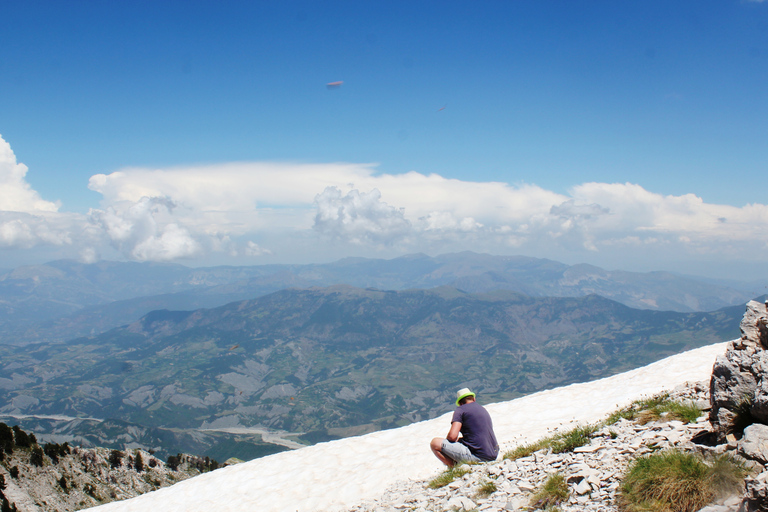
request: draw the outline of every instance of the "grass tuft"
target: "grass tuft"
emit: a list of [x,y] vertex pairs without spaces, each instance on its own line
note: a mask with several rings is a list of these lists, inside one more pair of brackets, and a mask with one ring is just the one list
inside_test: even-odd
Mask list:
[[470,469],[462,465],[463,466],[458,465],[448,469],[438,476],[429,482],[428,486],[433,489],[443,487],[448,484],[470,472]]
[[576,448],[588,444],[592,436],[597,431],[597,426],[578,426],[569,431],[553,435],[530,444],[522,445],[504,454],[503,458],[514,460],[528,456],[539,450],[549,449],[554,453],[564,453],[572,451]]
[[641,424],[652,422],[663,418],[667,420],[678,420],[687,423],[695,422],[701,414],[701,410],[692,402],[681,402],[670,400],[668,393],[665,393],[646,399],[639,400],[634,402],[627,407],[618,410],[611,414],[604,422],[605,425],[612,425],[623,419],[634,421]]
[[515,460],[521,458],[529,456],[535,452],[546,448],[545,444],[545,440],[540,440],[532,444],[521,445],[516,447],[512,450],[505,453],[503,457],[505,459]]
[[560,473],[554,473],[549,476],[541,488],[535,493],[531,499],[530,506],[535,509],[540,509],[551,510],[563,502],[568,499],[568,493],[567,484],[564,476]]
[[737,438],[741,438],[743,435],[744,429],[750,425],[755,421],[751,413],[753,403],[753,399],[746,394],[738,403],[734,411],[735,414],[731,424],[728,427],[728,432],[734,434]]
[[707,461],[700,456],[673,450],[650,455],[635,460],[630,466],[622,482],[617,504],[622,512],[695,512],[718,498],[739,492],[742,481],[747,472],[743,465],[737,463],[728,456],[720,456]]
[[476,495],[480,498],[484,498],[489,496],[498,490],[497,486],[495,482],[491,480],[485,480],[480,486]]
[[573,451],[577,447],[583,446],[589,443],[593,435],[596,431],[598,427],[586,425],[588,426],[579,426],[567,432],[555,436],[550,446],[553,453],[564,453]]

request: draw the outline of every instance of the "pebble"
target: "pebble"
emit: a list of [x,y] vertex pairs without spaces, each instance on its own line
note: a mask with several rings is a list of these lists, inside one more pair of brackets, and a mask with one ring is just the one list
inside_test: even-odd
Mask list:
[[[695,423],[685,424],[680,421],[660,421],[643,425],[622,419],[612,425],[603,427],[594,434],[590,444],[576,449],[572,453],[554,454],[548,451],[540,451],[513,461],[508,459],[483,464],[466,466],[471,472],[442,488],[430,490],[428,481],[412,481],[399,483],[380,496],[351,508],[349,512],[371,512],[392,509],[432,512],[453,510],[462,511],[475,510],[493,512],[529,510],[532,497],[550,474],[558,472],[565,476],[570,494],[568,500],[557,507],[563,512],[618,512],[615,502],[620,489],[620,483],[628,464],[635,458],[662,449],[674,448],[695,451],[714,451],[691,443],[691,437],[710,426],[705,415]],[[674,390],[672,399],[690,401],[709,407],[708,385],[693,385]],[[735,512],[741,503],[741,497],[737,496],[708,506],[698,512]],[[490,481],[496,484],[496,491],[489,495],[483,495],[480,491],[481,486]]]

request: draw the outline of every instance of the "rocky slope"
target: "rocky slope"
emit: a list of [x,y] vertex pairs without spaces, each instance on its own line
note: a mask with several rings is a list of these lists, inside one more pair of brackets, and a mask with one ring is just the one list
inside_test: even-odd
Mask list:
[[[719,453],[730,452],[742,461],[756,473],[762,471],[762,465],[737,453],[737,443],[709,446],[693,442],[692,438],[712,430],[707,415],[703,414],[696,423],[689,423],[664,419],[644,424],[622,419],[612,425],[604,426],[594,434],[590,443],[567,453],[557,454],[545,449],[515,460],[505,459],[492,463],[464,466],[469,472],[445,486],[433,489],[428,481],[410,481],[393,488],[382,496],[352,508],[350,512],[397,512],[405,510],[422,512],[445,511],[449,510],[495,512],[522,510],[533,510],[531,503],[533,494],[541,488],[548,476],[554,473],[562,473],[568,484],[569,498],[557,506],[561,512],[617,512],[616,499],[621,480],[630,462],[636,458],[662,450],[675,449],[703,453]],[[705,410],[709,408],[708,382],[701,382],[678,388],[669,395],[672,400],[694,403]],[[751,507],[742,495],[732,495],[706,507],[702,512],[735,512],[739,510],[765,510]],[[483,488],[496,490],[488,494],[483,492]]]
[[7,445],[0,450],[0,503],[11,511],[15,505],[18,512],[66,512],[84,509],[113,501],[126,499],[167,486],[199,474],[216,466],[216,462],[187,455],[171,457],[167,463],[142,450],[119,451],[102,448],[82,448],[63,445],[45,444],[45,450],[33,442],[29,447],[14,446],[9,454]]

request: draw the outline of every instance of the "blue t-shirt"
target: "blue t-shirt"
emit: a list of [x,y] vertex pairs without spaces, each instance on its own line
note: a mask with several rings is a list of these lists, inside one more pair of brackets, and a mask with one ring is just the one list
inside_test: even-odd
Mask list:
[[492,421],[488,412],[475,401],[466,403],[455,409],[451,422],[461,422],[462,425],[460,430],[461,436],[458,441],[467,446],[472,454],[481,459],[487,461],[494,460],[498,457],[499,447],[493,429]]

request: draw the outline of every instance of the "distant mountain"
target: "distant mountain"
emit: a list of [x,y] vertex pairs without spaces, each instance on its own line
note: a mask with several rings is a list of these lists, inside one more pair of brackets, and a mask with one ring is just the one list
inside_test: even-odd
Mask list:
[[737,337],[743,305],[705,313],[681,313],[633,309],[596,295],[572,298],[536,298],[507,291],[473,295],[448,286],[429,290],[386,291],[336,286],[326,288],[290,289],[212,309],[192,311],[154,311],[131,324],[91,338],[76,339],[66,343],[0,347],[0,414],[60,414],[117,419],[151,427],[208,428],[258,427],[303,433],[300,439],[311,442],[406,424],[443,413],[454,389],[468,385],[491,401],[501,401],[543,389],[612,375],[691,348]]
[[233,301],[251,299],[285,289],[340,284],[386,290],[426,289],[448,285],[472,293],[507,290],[536,297],[581,297],[596,293],[634,308],[685,312],[711,311],[731,305],[742,304],[755,295],[746,284],[742,290],[709,281],[662,272],[640,273],[609,271],[587,265],[570,266],[550,260],[515,256],[495,256],[465,252],[432,258],[420,253],[390,260],[350,258],[327,264],[194,268],[171,264],[103,262],[89,265],[68,261],[57,261],[42,265],[21,267],[0,276],[0,343],[24,344],[33,341],[61,341],[80,336],[91,336],[134,321],[155,309],[188,310],[217,307]]

